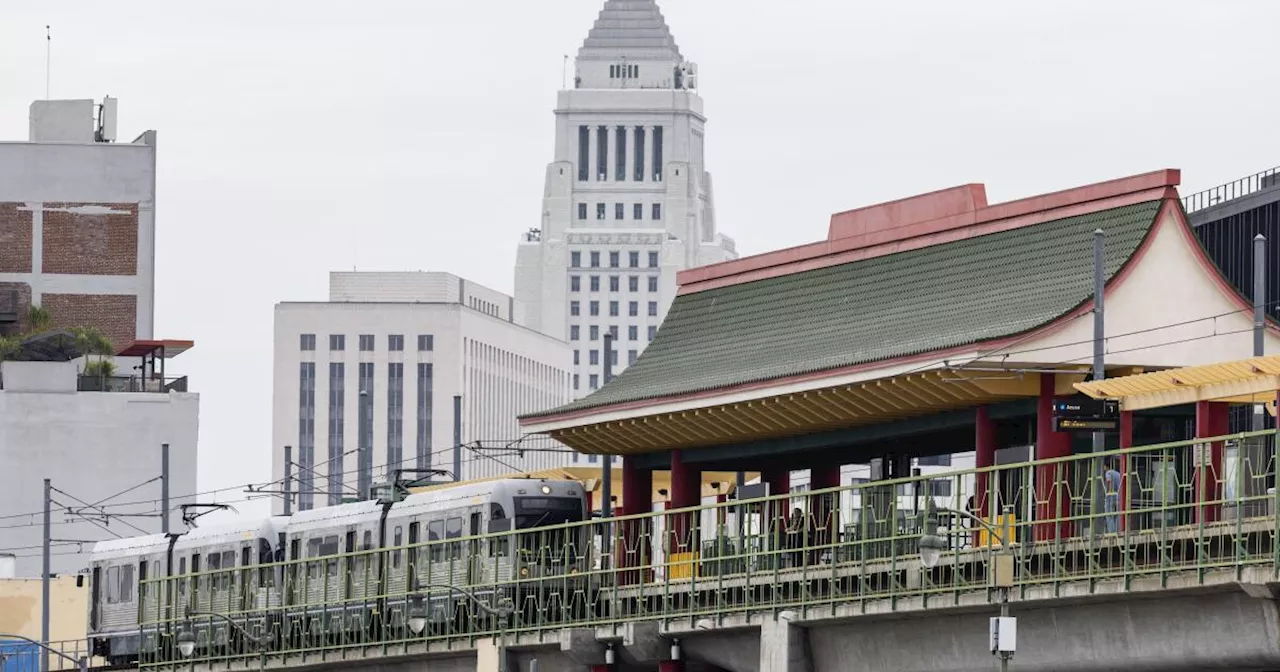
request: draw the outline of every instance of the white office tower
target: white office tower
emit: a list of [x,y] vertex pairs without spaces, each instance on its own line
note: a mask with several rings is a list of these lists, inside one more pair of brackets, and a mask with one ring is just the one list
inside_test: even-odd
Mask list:
[[396,469],[443,469],[467,480],[559,466],[572,459],[567,448],[543,436],[522,440],[516,416],[569,401],[569,346],[524,325],[523,308],[514,298],[447,273],[410,273],[332,272],[328,302],[282,302],[275,308],[273,430],[273,479],[284,479],[285,447],[289,446],[293,490],[299,510],[357,500],[372,484],[392,479]]
[[677,271],[736,258],[733,241],[716,231],[712,183],[704,161],[705,120],[696,66],[684,60],[654,0],[607,0],[577,56],[573,87],[557,94],[555,159],[547,169],[540,227],[525,233],[518,251],[515,279],[516,298],[529,308],[528,325],[571,344],[574,358],[574,397],[583,396],[603,383],[602,335],[614,333],[614,374],[620,373],[650,343],[675,294]]

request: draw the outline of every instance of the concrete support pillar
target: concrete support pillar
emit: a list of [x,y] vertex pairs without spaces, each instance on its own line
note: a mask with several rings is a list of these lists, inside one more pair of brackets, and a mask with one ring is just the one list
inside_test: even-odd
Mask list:
[[[619,568],[648,568],[652,561],[652,552],[650,541],[652,532],[651,517],[646,516],[622,521],[620,533],[621,541],[616,553]],[[622,502],[620,516],[641,516],[652,512],[652,471],[638,468],[634,456],[623,456],[622,461]],[[619,573],[619,583],[624,585],[635,584],[641,580],[641,571],[628,571]],[[645,569],[644,573],[647,578],[649,570]]]
[[[476,666],[477,672],[507,672],[518,669],[518,663],[512,651],[501,646],[499,641],[493,638],[479,639],[476,644],[477,661]],[[506,656],[505,666],[501,659]]]
[[[1119,498],[1120,522],[1120,532],[1126,531],[1129,525],[1129,516],[1127,512],[1130,507],[1129,486],[1130,479],[1129,458],[1128,454],[1121,454],[1117,468],[1121,475],[1121,480]],[[1121,449],[1131,448],[1133,444],[1133,431],[1134,411],[1122,411],[1120,416],[1119,445]]]
[[[1072,534],[1072,523],[1068,521],[1070,500],[1069,466],[1065,462],[1035,466],[1035,481],[1036,517],[1039,522],[1034,527],[1036,540],[1044,540],[1066,538]],[[1070,434],[1053,431],[1053,404],[1056,386],[1055,374],[1040,373],[1040,391],[1037,402],[1036,460],[1067,456],[1071,453]]]
[[[788,619],[782,618],[775,619],[767,616],[761,621],[760,640],[760,659],[759,672],[812,672],[812,664],[807,645],[807,631],[803,628],[792,624]],[[788,612],[779,615],[784,617]]]
[[[681,450],[671,450],[670,464],[671,476],[670,509],[680,509],[698,506],[701,502],[701,472],[699,468],[685,464]],[[671,554],[690,553],[697,551],[697,512],[675,512],[669,518],[670,543],[668,547]]]
[[[1222,507],[1223,441],[1214,441],[1207,445],[1197,444],[1193,451],[1193,489],[1195,505],[1193,510],[1194,522],[1209,522],[1221,519]],[[1196,438],[1205,438],[1226,435],[1229,431],[1229,405],[1221,402],[1199,401],[1196,405]]]

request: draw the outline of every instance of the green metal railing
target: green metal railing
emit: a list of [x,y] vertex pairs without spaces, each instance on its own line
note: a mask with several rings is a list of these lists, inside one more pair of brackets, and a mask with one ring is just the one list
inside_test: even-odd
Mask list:
[[[1202,583],[1211,572],[1265,565],[1276,575],[1276,434],[1266,431],[967,470],[529,530],[441,539],[405,547],[345,553],[145,581],[141,587],[142,667],[257,659],[260,652],[219,618],[185,616],[192,611],[224,614],[266,646],[266,657],[308,663],[349,656],[394,655],[422,651],[422,646],[469,647],[479,638],[511,636],[556,638],[561,627],[613,627],[632,620],[718,620],[750,612],[817,609],[890,610],[944,608],[985,593],[994,602],[987,580],[987,564],[1002,543],[948,510],[964,510],[995,524],[1007,510],[1012,520],[1017,596],[1028,599],[1077,584],[1091,591],[1106,582],[1126,590],[1134,579],[1185,576]],[[950,548],[934,568],[922,567],[917,543],[931,506]],[[439,586],[459,587],[488,605],[511,604],[513,612],[505,619]],[[189,660],[176,651],[175,634],[186,626],[195,630],[198,645]],[[419,633],[409,626],[411,595],[425,595],[425,625]]]

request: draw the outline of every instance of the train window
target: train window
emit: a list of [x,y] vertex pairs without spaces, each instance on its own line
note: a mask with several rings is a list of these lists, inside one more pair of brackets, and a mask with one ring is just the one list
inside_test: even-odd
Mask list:
[[246,545],[242,547],[240,566],[243,567],[247,567],[252,564],[251,555],[251,551],[250,547]]
[[119,567],[109,567],[107,574],[107,600],[108,604],[116,604],[119,600],[119,575],[120,571]]
[[[179,558],[178,571],[178,576],[186,577],[186,558],[183,557]],[[183,578],[178,583],[178,592],[180,597],[185,598],[187,579]]]
[[215,552],[208,554],[206,562],[207,564],[207,571],[209,575],[209,585],[211,589],[216,590],[221,589],[221,582],[219,574],[221,567],[221,554]]
[[445,556],[444,551],[444,545],[440,542],[444,535],[444,525],[443,521],[431,521],[428,526],[428,539],[430,543],[430,561],[434,563],[443,561]]
[[146,584],[149,575],[148,572],[148,564],[145,560],[139,563],[138,574],[138,593],[140,600],[149,589],[150,591],[152,587]]
[[410,572],[416,577],[422,565],[422,559],[425,553],[425,549],[420,544],[421,540],[420,523],[415,521],[409,525],[408,532],[408,543],[411,549],[409,552],[409,562],[411,566]]
[[222,562],[224,572],[222,576],[222,586],[225,590],[231,587],[235,578],[231,570],[236,566],[235,561],[235,551],[227,551],[222,554]]
[[363,539],[361,547],[361,550],[369,550],[373,549],[372,539],[372,535],[371,531],[366,530],[363,534]]
[[[322,555],[326,556],[335,556],[339,554],[339,538],[335,535],[331,535],[324,538],[321,548]],[[338,562],[336,558],[328,561],[328,576],[332,577],[336,577],[338,573]]]
[[394,538],[393,545],[395,548],[392,555],[392,565],[394,569],[399,569],[401,565],[401,556],[402,552],[400,548],[403,539],[401,526],[396,526],[394,529]]
[[121,567],[120,578],[120,602],[128,603],[133,601],[134,593],[134,568],[132,564]]
[[[349,531],[346,533],[345,546],[345,553],[353,553],[357,551],[356,540],[356,531]],[[350,559],[352,560],[351,564],[354,572],[363,572],[363,556],[356,556]]]
[[319,575],[319,563],[313,560],[321,556],[321,548],[323,540],[319,538],[313,538],[308,541],[307,546],[307,556],[308,560],[307,565],[307,573],[309,579],[316,579]]
[[[449,539],[456,539],[462,536],[463,528],[463,522],[461,517],[450,517],[446,522],[445,536]],[[460,560],[462,556],[462,546],[461,542],[453,542],[449,544],[449,554],[452,559],[456,560]]]

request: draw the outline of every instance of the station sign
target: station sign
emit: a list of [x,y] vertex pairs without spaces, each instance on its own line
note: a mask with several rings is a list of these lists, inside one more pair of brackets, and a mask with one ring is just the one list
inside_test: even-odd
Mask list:
[[1055,400],[1053,404],[1053,422],[1055,431],[1073,432],[1118,431],[1120,415],[1119,402],[1114,400],[1100,400],[1084,397]]

